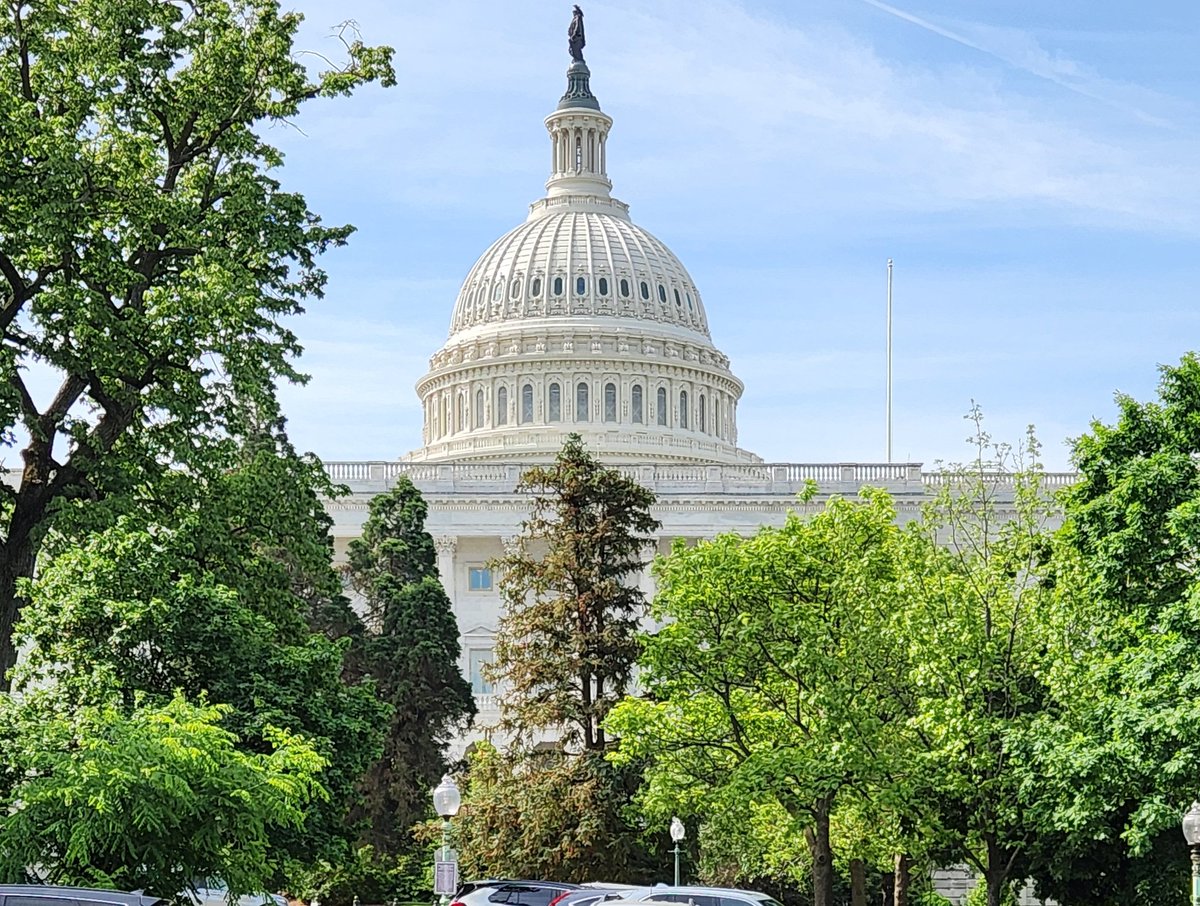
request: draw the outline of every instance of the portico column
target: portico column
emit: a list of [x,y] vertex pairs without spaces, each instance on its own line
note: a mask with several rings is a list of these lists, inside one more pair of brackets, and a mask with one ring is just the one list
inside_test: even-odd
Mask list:
[[[453,604],[457,601],[457,591],[455,587],[454,556],[458,541],[457,536],[434,536],[434,543],[437,556],[437,563],[439,575],[443,588]],[[457,615],[456,605],[454,609]]]

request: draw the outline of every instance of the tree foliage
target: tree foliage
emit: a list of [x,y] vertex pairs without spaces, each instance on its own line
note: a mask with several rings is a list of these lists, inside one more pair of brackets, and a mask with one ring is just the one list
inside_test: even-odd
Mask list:
[[[264,126],[289,120],[312,97],[342,95],[369,81],[393,82],[389,50],[346,41],[346,63],[312,80],[292,49],[299,14],[281,12],[276,0],[44,0],[13,0],[0,15],[0,443],[20,447],[22,466],[15,487],[0,481],[0,675],[15,663],[11,634],[21,606],[16,581],[33,575],[38,548],[58,504],[67,499],[96,499],[179,466],[198,473],[211,470],[211,450],[230,434],[245,434],[247,420],[274,418],[276,381],[302,379],[291,364],[299,346],[284,321],[323,291],[325,276],[315,263],[320,252],[345,242],[351,227],[328,227],[274,176],[283,156],[259,136]],[[57,385],[43,400],[35,390],[46,377]]]
[[459,670],[459,629],[449,600],[438,578],[434,542],[424,526],[428,506],[408,477],[400,477],[393,489],[372,499],[362,535],[350,543],[347,573],[352,586],[365,601],[368,624],[356,657],[360,668],[373,678],[381,698],[394,709],[384,741],[382,756],[371,766],[363,782],[363,809],[370,825],[368,840],[378,853],[394,854],[412,846],[411,826],[430,815],[430,791],[449,767],[444,753],[453,733],[464,730],[476,711],[471,689]]

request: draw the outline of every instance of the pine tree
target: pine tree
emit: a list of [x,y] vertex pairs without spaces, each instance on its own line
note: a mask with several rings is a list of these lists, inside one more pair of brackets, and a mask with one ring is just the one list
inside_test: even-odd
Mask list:
[[429,813],[429,791],[448,768],[444,752],[452,733],[468,724],[476,711],[472,691],[459,670],[459,632],[449,599],[438,579],[434,543],[424,527],[428,506],[408,477],[401,477],[391,491],[374,497],[361,537],[350,542],[348,571],[351,587],[364,598],[369,629],[360,647],[361,668],[375,680],[381,697],[394,707],[382,757],[364,777],[364,810],[370,826],[368,840],[378,851],[395,854],[411,843],[410,828]]

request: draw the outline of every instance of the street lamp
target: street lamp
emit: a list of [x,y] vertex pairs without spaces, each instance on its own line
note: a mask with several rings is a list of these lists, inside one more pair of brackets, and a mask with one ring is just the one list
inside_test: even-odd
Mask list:
[[452,778],[447,774],[433,792],[433,800],[435,811],[443,819],[442,834],[442,846],[435,857],[435,893],[440,894],[443,906],[447,906],[457,887],[457,862],[456,855],[450,848],[451,819],[458,813],[461,803],[460,791]]
[[1191,900],[1192,906],[1200,906],[1200,802],[1193,802],[1192,806],[1182,819],[1182,830],[1191,852],[1192,877],[1192,895]]
[[686,833],[684,825],[677,817],[673,817],[671,821],[669,830],[670,836],[675,844],[673,851],[674,857],[674,884],[676,887],[680,886],[680,842],[684,840]]

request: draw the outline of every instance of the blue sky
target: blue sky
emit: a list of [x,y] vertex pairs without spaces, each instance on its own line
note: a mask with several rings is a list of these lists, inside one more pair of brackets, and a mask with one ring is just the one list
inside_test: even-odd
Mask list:
[[[584,3],[593,91],[614,121],[607,157],[615,195],[630,204],[632,217],[674,249],[702,291],[714,339],[747,387],[739,410],[740,444],[772,462],[883,461],[886,258],[895,258],[893,459],[927,463],[966,457],[964,413],[976,399],[996,437],[1017,440],[1034,423],[1051,469],[1068,468],[1067,439],[1114,415],[1113,393],[1152,397],[1159,365],[1200,347],[1200,55],[1200,9],[1187,0],[1135,4],[1113,0],[903,0],[594,0]],[[445,336],[460,281],[491,241],[522,220],[549,173],[549,145],[542,123],[565,87],[567,4],[537,0],[409,2],[307,0],[301,47],[333,55],[332,25],[353,18],[368,42],[394,45],[399,85],[309,107],[295,124],[270,133],[287,155],[282,179],[328,221],[357,225],[350,247],[326,255],[329,292],[296,321],[312,383],[283,391],[294,441],[328,459],[391,459],[420,445],[421,413],[413,386]]]

